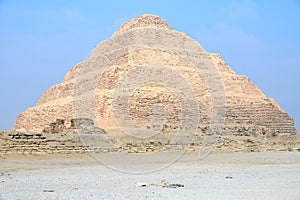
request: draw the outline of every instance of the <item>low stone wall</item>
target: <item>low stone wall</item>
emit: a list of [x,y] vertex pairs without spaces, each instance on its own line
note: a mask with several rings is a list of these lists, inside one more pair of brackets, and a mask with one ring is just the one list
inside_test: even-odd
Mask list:
[[[140,153],[166,151],[179,151],[183,150],[192,151],[201,151],[203,144],[203,137],[199,135],[190,137],[192,136],[181,136],[174,139],[173,135],[166,135],[160,134],[151,139],[133,139],[128,136],[112,135],[108,135],[104,134],[105,139],[102,144],[91,145],[87,142],[81,141],[79,134],[69,134],[65,133],[57,134],[35,133],[28,133],[5,131],[0,131],[0,156],[15,154],[31,154],[36,155],[59,154],[64,154],[97,152],[117,152]],[[257,138],[249,136],[223,136],[225,135],[216,137],[216,142],[212,145],[214,146],[213,151],[228,151],[249,152],[272,151],[293,151],[300,148],[299,141],[297,141],[295,135],[278,137],[272,140],[268,139]],[[93,135],[85,134],[86,137],[91,137]]]
[[43,154],[64,153],[68,153],[75,152],[82,153],[86,151],[86,148],[79,143],[81,142],[77,142],[69,136],[64,137],[63,135],[53,135],[51,136],[46,134],[38,133],[26,133],[16,132],[2,131],[0,134],[0,155],[7,154]]

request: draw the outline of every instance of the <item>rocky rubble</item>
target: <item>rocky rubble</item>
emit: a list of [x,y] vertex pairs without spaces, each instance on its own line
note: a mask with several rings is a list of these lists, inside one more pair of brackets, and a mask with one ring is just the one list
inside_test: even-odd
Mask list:
[[90,119],[86,118],[76,118],[70,120],[70,125],[68,128],[65,122],[65,119],[56,119],[56,121],[49,124],[49,126],[45,127],[42,132],[45,133],[68,133],[75,134],[79,132],[82,133],[89,133],[104,134],[105,132],[104,130],[94,125],[94,121]]

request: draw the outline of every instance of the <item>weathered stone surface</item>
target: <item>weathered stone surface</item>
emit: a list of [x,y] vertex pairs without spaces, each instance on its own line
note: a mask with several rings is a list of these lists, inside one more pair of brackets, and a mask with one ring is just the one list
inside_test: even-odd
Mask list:
[[[212,114],[211,108],[212,104],[211,95],[203,74],[199,74],[192,59],[196,60],[205,67],[211,67],[205,65],[205,60],[211,61],[216,67],[224,85],[226,113],[222,137],[226,140],[233,141],[232,137],[236,138],[238,145],[247,145],[259,143],[260,145],[251,147],[249,151],[255,151],[260,148],[272,148],[263,142],[252,140],[241,142],[239,137],[259,138],[265,141],[273,141],[277,144],[280,139],[284,138],[288,140],[300,140],[292,118],[272,99],[265,96],[262,91],[245,76],[237,75],[218,54],[206,54],[202,47],[184,33],[180,33],[169,27],[165,21],[156,16],[148,15],[143,15],[124,24],[119,31],[115,32],[112,38],[98,45],[87,60],[74,66],[66,75],[63,82],[47,90],[41,97],[37,105],[20,114],[13,128],[14,131],[39,132],[57,119],[64,119],[65,123],[56,129],[63,129],[72,126],[71,120],[75,117],[90,118],[95,120],[95,126],[104,128],[109,133],[120,133],[119,125],[113,112],[113,101],[115,97],[116,88],[122,79],[128,72],[137,70],[139,66],[144,66],[143,70],[147,70],[146,66],[165,66],[185,79],[193,90],[198,105],[200,114],[198,132],[202,136],[206,134]],[[131,118],[136,124],[143,126],[150,126],[147,128],[162,130],[162,133],[175,133],[182,128],[180,121],[182,117],[181,108],[181,103],[174,92],[165,87],[153,84],[138,87],[133,93],[128,104]],[[162,126],[151,123],[151,107],[157,104],[161,105],[166,111],[166,123]],[[109,56],[116,56],[107,66],[94,88],[87,87],[91,77],[95,75],[90,72],[97,66],[101,66]],[[84,99],[81,103],[85,112],[96,116],[73,116],[79,113],[74,108],[74,102],[89,93],[93,93],[93,105],[85,104]],[[123,52],[115,48],[121,46],[128,49]],[[74,92],[75,85],[82,87]],[[138,81],[147,77],[135,77]],[[219,149],[223,148],[228,143],[224,142]],[[200,52],[199,56],[192,53],[196,51]],[[149,151],[156,148],[150,146]],[[133,151],[145,151],[137,149]],[[154,117],[159,119],[159,115]]]
[[[66,154],[83,153],[116,152],[138,153],[157,152],[173,152],[186,150],[189,151],[200,151],[202,147],[202,137],[198,136],[195,137],[193,142],[188,146],[185,144],[171,144],[169,136],[162,134],[158,135],[152,140],[132,140],[132,138],[122,136],[119,138],[115,136],[109,139],[116,145],[112,146],[88,146],[82,141],[79,135],[75,134],[59,133],[60,134],[50,133],[28,133],[5,131],[0,131],[0,157],[12,154],[31,154],[35,155],[56,154]],[[299,150],[299,140],[298,142],[295,134],[291,136],[280,136],[272,140],[248,136],[219,136],[215,145],[214,151],[249,152],[276,151],[288,151]]]
[[50,125],[44,128],[42,132],[45,133],[50,133],[54,134],[61,133],[69,133],[73,134],[82,133],[90,133],[105,134],[105,131],[101,128],[97,127],[94,125],[94,121],[92,119],[84,118],[74,118],[76,119],[71,119],[70,126],[68,127],[64,124],[66,124],[64,119],[56,119],[56,121],[51,123],[50,124]]
[[137,18],[131,20],[123,25],[122,26],[119,30],[115,32],[113,36],[115,36],[124,32],[135,28],[139,28],[152,27],[156,28],[173,29],[165,22],[167,21],[163,20],[158,16],[157,16],[146,14],[143,15]]

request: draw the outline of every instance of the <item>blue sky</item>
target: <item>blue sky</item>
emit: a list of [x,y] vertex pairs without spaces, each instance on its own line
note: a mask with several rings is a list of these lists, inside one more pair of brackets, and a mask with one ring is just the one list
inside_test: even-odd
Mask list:
[[113,0],[107,1],[89,0],[85,1],[81,0],[64,1],[54,0],[50,1],[28,0],[0,0],[0,71],[1,75],[0,84],[1,97],[0,102],[0,129],[10,129],[19,113],[36,104],[39,98],[46,89],[61,82],[66,72],[75,64],[86,59],[94,47],[100,42],[110,37],[122,24],[130,19],[145,13],[155,14],[167,20],[168,24],[179,31],[185,32],[196,40],[209,52],[220,53],[227,63],[239,74],[248,76],[267,96],[275,99],[283,109],[287,111],[295,120],[296,125],[300,131],[300,95],[299,91],[300,81],[300,0],[273,1],[261,0],[194,1],[188,0],[183,1],[155,0]]

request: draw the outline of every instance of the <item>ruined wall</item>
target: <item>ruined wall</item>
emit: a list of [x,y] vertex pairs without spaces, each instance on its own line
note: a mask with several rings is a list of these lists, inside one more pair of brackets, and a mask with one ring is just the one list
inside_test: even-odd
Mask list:
[[[179,138],[179,142],[172,142],[171,138],[165,135],[159,135],[150,140],[134,139],[122,136],[115,136],[108,139],[115,145],[105,146],[87,146],[80,138],[77,134],[70,134],[62,133],[58,134],[36,133],[28,133],[5,131],[0,131],[0,157],[1,157],[13,154],[24,155],[38,155],[61,154],[91,153],[112,152],[144,153],[149,152],[170,152],[186,150],[200,152],[202,147],[203,138],[198,136],[188,145],[181,142],[188,138]],[[300,143],[295,140],[295,136],[281,136],[271,139],[267,139],[248,136],[219,136],[215,145],[213,151],[230,152],[251,152],[274,151],[292,151],[299,150]]]

